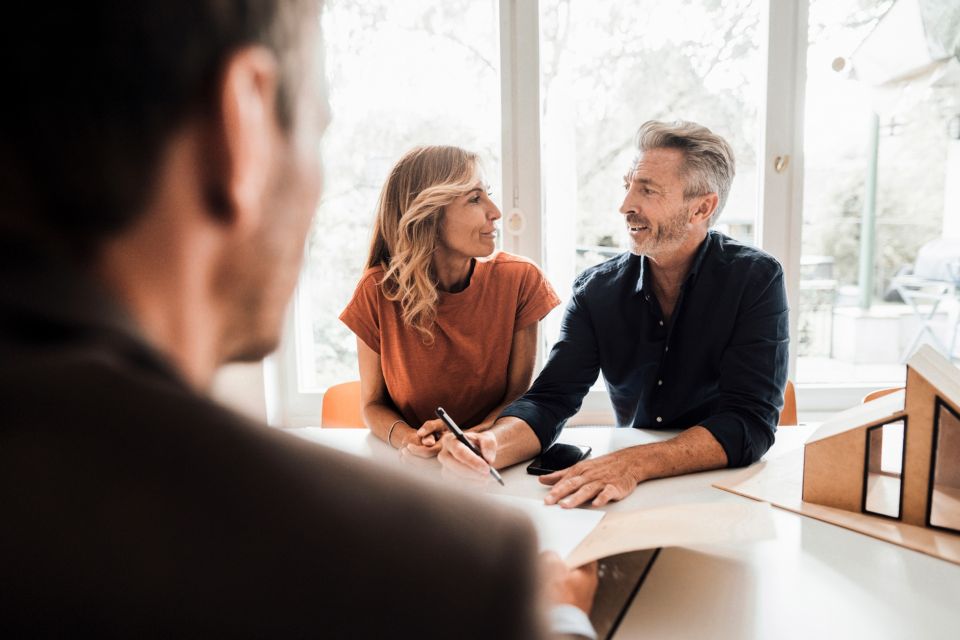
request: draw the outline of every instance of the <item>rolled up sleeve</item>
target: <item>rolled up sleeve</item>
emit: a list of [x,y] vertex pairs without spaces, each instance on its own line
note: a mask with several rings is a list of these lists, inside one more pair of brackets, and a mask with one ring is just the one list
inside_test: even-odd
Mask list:
[[709,431],[725,450],[730,468],[745,466],[758,460],[773,445],[788,369],[789,335],[788,307],[782,271],[778,264],[772,276],[760,277],[745,291],[758,292],[752,299],[743,301],[732,338],[721,357],[719,382],[720,400],[717,410],[700,424]]
[[597,341],[589,314],[578,294],[574,293],[565,311],[559,338],[552,349],[546,365],[529,391],[504,409],[500,417],[512,416],[520,418],[530,425],[541,444],[541,451],[546,449],[556,440],[566,421],[579,410],[584,396],[598,377],[600,365]]

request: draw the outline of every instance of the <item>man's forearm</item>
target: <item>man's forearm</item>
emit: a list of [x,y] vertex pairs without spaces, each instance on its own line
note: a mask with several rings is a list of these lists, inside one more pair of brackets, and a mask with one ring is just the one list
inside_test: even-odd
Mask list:
[[727,456],[723,448],[708,430],[701,426],[695,426],[684,431],[667,441],[631,447],[635,462],[632,466],[638,483],[657,478],[669,477],[726,467],[728,462]]
[[497,441],[497,451],[494,466],[499,469],[508,467],[531,458],[539,454],[541,449],[540,442],[533,430],[524,420],[515,417],[510,416],[499,419],[490,429],[490,433],[495,434]]

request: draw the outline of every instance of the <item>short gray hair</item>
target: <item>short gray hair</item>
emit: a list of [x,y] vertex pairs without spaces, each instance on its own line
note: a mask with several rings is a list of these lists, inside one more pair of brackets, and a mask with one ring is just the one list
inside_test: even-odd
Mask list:
[[676,121],[672,123],[650,120],[641,125],[636,135],[636,145],[639,153],[660,148],[679,149],[684,155],[682,170],[684,181],[684,197],[689,198],[715,192],[719,199],[717,209],[711,217],[710,226],[714,224],[726,202],[735,173],[735,163],[732,149],[727,141],[704,126],[688,121]]

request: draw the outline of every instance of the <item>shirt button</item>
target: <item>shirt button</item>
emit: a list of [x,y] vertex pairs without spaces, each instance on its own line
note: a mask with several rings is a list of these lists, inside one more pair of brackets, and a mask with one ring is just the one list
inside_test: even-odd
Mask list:
[[661,319],[659,322],[659,326],[663,326],[664,324],[664,323]]
[[669,350],[669,348],[667,345],[664,350],[666,352],[670,351]]
[[662,385],[662,379],[657,381],[657,385],[660,386]]
[[658,417],[660,416],[656,417],[656,422],[658,423],[662,423],[662,417]]

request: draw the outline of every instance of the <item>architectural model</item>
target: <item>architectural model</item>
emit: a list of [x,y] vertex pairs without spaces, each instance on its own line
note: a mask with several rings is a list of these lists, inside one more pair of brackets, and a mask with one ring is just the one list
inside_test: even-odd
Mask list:
[[922,346],[908,362],[905,390],[872,401],[839,414],[822,425],[807,441],[804,451],[802,499],[806,502],[848,511],[886,517],[907,524],[960,533],[960,370],[930,346]]

